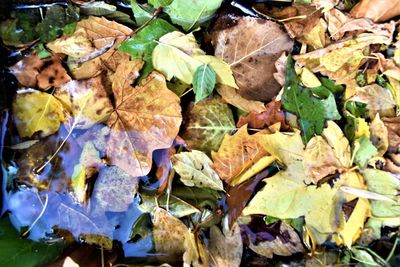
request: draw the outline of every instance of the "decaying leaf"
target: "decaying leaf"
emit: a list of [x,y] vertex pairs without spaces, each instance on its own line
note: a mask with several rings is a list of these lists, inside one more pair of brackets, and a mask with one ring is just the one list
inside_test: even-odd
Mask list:
[[154,213],[153,222],[154,227],[153,232],[154,241],[155,247],[156,252],[158,253],[160,258],[174,258],[176,259],[180,257],[184,254],[185,250],[184,242],[188,235],[189,231],[185,224],[178,219],[174,217],[165,210],[161,208],[156,208]]
[[285,256],[289,256],[304,251],[304,248],[300,239],[300,238],[293,228],[285,223],[281,222],[279,230],[282,233],[273,240],[271,241],[262,241],[257,244],[249,243],[249,248],[258,254],[272,259],[273,255]]
[[214,151],[218,149],[223,139],[225,134],[230,132],[236,129],[233,118],[233,114],[228,105],[223,103],[220,97],[215,96],[198,103],[197,105],[191,104],[187,113],[185,116],[185,122],[184,129],[181,135],[187,143],[190,149],[194,149],[199,150],[208,154],[212,151]]
[[89,41],[88,37],[88,33],[83,29],[78,29],[73,35],[60,38],[52,42],[47,44],[47,46],[52,52],[65,54],[71,56],[75,58],[81,58],[89,55],[95,51],[93,44]]
[[116,100],[116,106],[108,121],[108,125],[112,128],[107,148],[107,154],[112,164],[116,165],[129,174],[134,177],[146,175],[150,172],[152,160],[152,154],[154,150],[170,147],[178,132],[182,120],[180,102],[179,98],[171,91],[167,88],[165,78],[159,73],[153,72],[146,78],[134,89],[130,86],[130,82],[138,75],[141,65],[133,61],[135,68],[129,68],[130,63],[118,65],[115,75],[120,80],[113,82],[113,89]]
[[249,135],[247,132],[247,126],[243,126],[232,136],[226,134],[218,151],[216,152],[212,152],[213,165],[212,165],[223,181],[231,185],[236,185],[248,179],[266,167],[276,159],[271,156],[259,142],[258,137],[261,134]]
[[216,90],[221,97],[228,103],[238,108],[247,112],[255,112],[259,113],[264,111],[265,110],[264,103],[260,101],[250,100],[247,99],[241,96],[235,88],[227,86],[219,85],[216,88]]
[[167,80],[171,80],[174,76],[186,84],[193,84],[193,77],[197,68],[204,64],[208,64],[216,73],[217,83],[218,83],[237,88],[230,66],[220,58],[213,56],[207,56],[203,50],[201,50],[192,33],[186,34],[176,31],[166,34],[159,39],[158,44],[153,50],[152,59],[155,69],[164,74]]
[[216,260],[216,265],[220,267],[236,267],[240,266],[243,251],[242,236],[241,238],[240,227],[235,223],[230,230],[223,228],[223,232],[216,226],[212,226],[210,230],[210,239],[208,247],[209,250],[212,255],[212,259]]
[[291,38],[299,38],[304,36],[311,32],[314,27],[318,24],[321,15],[321,11],[316,9],[314,6],[306,4],[295,4],[290,7],[296,10],[296,14],[290,14],[289,20],[284,22],[284,26],[288,33]]
[[388,130],[384,123],[381,119],[378,113],[372,121],[369,126],[372,144],[377,148],[380,156],[384,155],[388,149],[389,145]]
[[87,129],[98,123],[106,122],[112,111],[112,106],[107,94],[103,85],[101,75],[87,80],[78,81],[74,80],[67,83],[56,89],[54,96],[60,100],[75,119],[74,120],[77,129]]
[[192,150],[191,152],[182,152],[175,155],[172,158],[173,167],[180,176],[180,180],[187,186],[194,186],[204,188],[208,188],[216,190],[224,190],[222,182],[217,173],[213,170],[211,166],[212,162],[210,158],[204,153],[196,150]]
[[388,151],[392,153],[397,153],[399,152],[400,142],[400,118],[398,117],[389,118],[383,117],[382,120],[387,129],[388,133],[388,138],[389,144]]
[[51,86],[60,86],[65,83],[71,80],[71,78],[61,64],[59,57],[55,55],[48,59],[41,59],[36,55],[31,55],[26,57],[10,68],[12,72],[17,78],[20,84],[24,86],[34,88],[38,88],[43,90],[47,89]]
[[15,116],[15,124],[21,137],[30,137],[34,134],[39,132],[42,137],[50,135],[56,132],[59,128],[61,123],[66,120],[66,114],[61,103],[53,95],[35,90],[25,90],[18,93],[13,103],[13,112]]
[[[284,51],[292,51],[293,42],[285,32],[281,30],[278,24],[274,22],[251,17],[231,17],[235,22],[233,27],[220,30],[216,30],[212,32],[212,42],[215,49],[215,55],[221,58],[231,66],[236,82],[239,87],[239,94],[246,99],[262,101],[268,101],[275,97],[281,88],[278,83],[274,80],[273,75],[276,71],[274,63]],[[229,24],[229,21],[224,22]]]

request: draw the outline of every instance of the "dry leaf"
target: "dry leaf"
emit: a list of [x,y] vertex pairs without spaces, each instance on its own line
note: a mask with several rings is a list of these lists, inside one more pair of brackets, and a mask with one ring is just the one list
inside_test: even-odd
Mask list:
[[214,95],[214,97],[206,99],[197,104],[191,103],[188,111],[185,116],[185,122],[184,129],[181,135],[187,143],[189,148],[199,150],[209,154],[210,152],[218,149],[223,139],[225,134],[230,132],[236,129],[233,118],[232,112],[228,105],[223,103],[220,97]]
[[35,55],[31,55],[26,57],[20,61],[10,68],[11,72],[17,77],[19,83],[24,86],[34,88],[38,88],[43,90],[47,89],[51,86],[57,87],[71,80],[71,79],[62,65],[58,56],[54,55],[50,58],[46,59],[41,59]]
[[[120,64],[117,69],[115,75],[120,80],[113,82],[113,89],[116,100],[116,108],[109,118],[108,123],[112,130],[110,136],[107,148],[107,154],[112,164],[116,165],[132,176],[134,177],[147,175],[151,169],[152,161],[152,154],[154,150],[170,147],[178,132],[182,120],[180,103],[180,99],[172,92],[167,88],[165,78],[160,74],[153,72],[139,84],[136,88],[132,88],[129,83],[133,75],[134,77],[140,69],[134,69],[129,72],[124,72],[132,61],[125,64]],[[117,81],[129,81],[126,83],[121,83]]]
[[60,100],[75,119],[76,129],[87,129],[95,125],[95,124],[105,122],[108,118],[112,111],[112,106],[102,83],[102,76],[98,76],[87,80],[78,81],[74,80],[69,82],[56,89],[54,96]]
[[231,66],[236,82],[239,87],[239,94],[243,97],[250,100],[269,101],[280,91],[280,85],[273,79],[273,75],[276,71],[274,63],[284,51],[292,51],[293,42],[285,32],[280,29],[279,24],[274,22],[256,18],[248,17],[233,17],[236,23],[232,27],[212,32],[212,42],[215,48],[215,55],[220,57]]
[[284,86],[285,82],[286,70],[286,61],[287,59],[286,52],[283,52],[280,57],[276,60],[275,65],[276,70],[277,70],[273,75],[273,76],[278,83],[282,86]]
[[236,179],[253,165],[254,165],[262,158],[270,154],[258,143],[257,137],[260,134],[250,135],[247,132],[247,126],[242,126],[235,134],[231,136],[227,134],[224,138],[218,152],[212,152],[213,167],[222,179],[229,184],[234,183]]
[[210,265],[208,259],[209,256],[204,244],[200,238],[199,237],[197,233],[192,230],[189,230],[189,232],[186,237],[185,242],[185,252],[183,256],[183,259],[184,263],[183,267],[209,267]]
[[243,97],[239,94],[237,90],[231,87],[223,85],[219,85],[215,88],[219,95],[221,95],[224,100],[230,104],[238,108],[247,112],[257,112],[257,113],[261,112],[265,110],[264,103],[260,101],[250,100],[247,99]]
[[321,11],[312,6],[308,4],[293,4],[292,7],[296,8],[297,12],[295,16],[291,16],[300,18],[289,18],[289,20],[284,22],[284,25],[288,33],[291,38],[298,38],[302,37],[310,32],[318,23],[321,15]]
[[47,48],[49,48],[54,53],[60,53],[77,58],[81,58],[89,55],[95,51],[93,44],[88,40],[88,33],[82,28],[77,30],[70,36],[65,36],[47,44]]
[[363,0],[353,7],[350,13],[353,17],[360,18],[366,17],[371,19],[376,22],[382,22],[390,19],[399,15],[400,15],[400,0]]
[[260,113],[255,112],[251,112],[245,116],[240,116],[238,121],[236,125],[239,128],[248,123],[248,128],[264,129],[262,128],[270,126],[276,123],[281,123],[281,130],[288,130],[289,126],[286,124],[285,115],[281,108],[281,101],[272,100],[272,101],[265,105],[265,110]]
[[385,125],[383,121],[381,119],[378,113],[372,121],[369,126],[370,134],[370,138],[372,142],[372,143],[378,150],[380,156],[383,156],[386,152],[389,146],[388,130]]
[[397,153],[399,152],[400,142],[400,117],[397,117],[389,118],[384,117],[380,120],[382,120],[387,129],[388,133],[388,137],[389,143],[388,152],[393,153]]

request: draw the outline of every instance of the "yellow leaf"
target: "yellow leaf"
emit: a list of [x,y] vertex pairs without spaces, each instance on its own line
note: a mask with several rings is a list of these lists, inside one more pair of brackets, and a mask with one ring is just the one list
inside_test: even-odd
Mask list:
[[208,251],[206,249],[204,244],[200,239],[197,233],[196,234],[193,230],[189,230],[184,242],[185,248],[185,252],[183,256],[183,260],[184,262],[183,266],[186,267],[197,267],[210,266],[208,259],[209,257]]
[[303,39],[305,43],[310,45],[316,49],[322,48],[326,46],[327,41],[325,35],[327,31],[328,26],[326,22],[321,18],[316,26],[314,26],[311,30],[311,31],[304,35],[301,39]]
[[249,100],[242,97],[237,91],[237,90],[232,87],[223,85],[220,85],[216,87],[217,92],[222,96],[225,101],[234,106],[238,108],[247,112],[254,112],[259,113],[265,111],[265,107],[263,102],[259,101]]
[[[362,138],[360,137],[364,136],[368,138],[370,137],[370,132],[368,124],[365,120],[364,118],[355,118],[356,123],[355,134],[354,138],[357,139]],[[376,115],[379,116],[379,114]]]
[[18,92],[12,106],[14,117],[15,115],[15,123],[20,136],[23,137],[30,137],[34,134],[39,132],[41,137],[45,137],[54,133],[59,129],[60,123],[66,120],[63,106],[55,97],[50,94],[41,92],[34,90],[26,90]]
[[78,29],[73,35],[60,38],[54,41],[47,44],[46,46],[55,53],[62,53],[71,56],[75,58],[81,58],[89,55],[95,51],[93,44],[88,40],[87,32],[83,29]]
[[271,156],[265,156],[261,158],[253,165],[247,170],[236,178],[233,179],[231,183],[232,186],[236,186],[249,179],[270,165],[276,160],[275,157]]
[[352,163],[351,162],[351,158],[350,145],[347,139],[340,128],[336,123],[332,121],[328,121],[327,126],[322,133],[322,135],[328,143],[333,149],[335,153],[336,156],[341,163],[344,168],[350,168]]
[[[229,184],[238,184],[237,177],[240,181],[244,181],[252,176],[247,175],[240,178],[239,176],[257,163],[259,160],[268,155],[268,153],[260,144],[257,138],[260,134],[249,135],[247,131],[247,124],[238,130],[235,134],[231,136],[227,134],[224,138],[218,151],[211,154],[213,161],[213,167],[222,179]],[[263,162],[262,166],[269,163],[272,161],[268,160]]]
[[152,57],[154,68],[164,74],[167,80],[170,80],[174,77],[188,84],[192,84],[193,76],[197,68],[203,64],[208,64],[213,68],[217,75],[217,82],[223,84],[237,88],[230,66],[221,59],[213,56],[206,56],[197,43],[193,33],[185,34],[175,31],[174,32],[168,33],[159,39],[158,44],[153,51]]
[[377,114],[372,122],[370,123],[369,128],[371,135],[370,137],[373,144],[378,150],[380,156],[383,156],[386,152],[389,146],[388,130],[381,119],[380,118],[379,114]]
[[302,67],[301,76],[300,76],[302,83],[307,87],[311,87],[309,88],[321,86],[321,82],[319,80],[308,68],[304,67],[303,69]]

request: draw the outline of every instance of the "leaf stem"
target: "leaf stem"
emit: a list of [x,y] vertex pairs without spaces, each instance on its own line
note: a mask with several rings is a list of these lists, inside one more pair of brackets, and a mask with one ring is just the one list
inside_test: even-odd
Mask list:
[[145,22],[145,23],[136,29],[132,32],[131,36],[135,35],[135,34],[144,28],[153,20],[157,17],[162,10],[162,7],[160,7],[156,9],[152,15],[152,17]]

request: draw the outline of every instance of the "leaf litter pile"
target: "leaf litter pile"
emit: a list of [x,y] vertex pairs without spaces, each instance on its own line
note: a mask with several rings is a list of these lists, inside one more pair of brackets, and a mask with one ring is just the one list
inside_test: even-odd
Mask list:
[[400,1],[352,0],[249,1],[195,0],[104,1],[44,1],[18,0],[1,2],[0,27],[1,47],[1,149],[2,159],[0,239],[0,266],[277,266],[398,266],[400,262],[399,228],[400,224],[400,39],[399,29]]

